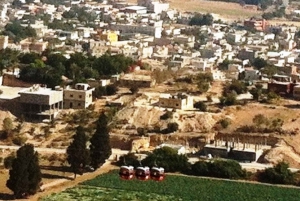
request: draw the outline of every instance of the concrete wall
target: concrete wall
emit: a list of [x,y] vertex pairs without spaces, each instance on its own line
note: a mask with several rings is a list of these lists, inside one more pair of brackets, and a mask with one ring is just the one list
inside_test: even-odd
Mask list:
[[147,88],[151,87],[155,85],[155,81],[153,80],[148,80],[150,81],[144,80],[132,80],[124,79],[120,79],[119,82],[120,86],[126,87],[130,87],[134,86]]

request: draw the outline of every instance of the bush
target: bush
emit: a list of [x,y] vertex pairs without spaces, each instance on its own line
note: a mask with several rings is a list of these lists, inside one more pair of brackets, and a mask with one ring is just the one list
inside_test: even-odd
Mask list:
[[222,119],[218,122],[222,127],[223,128],[225,129],[226,128],[231,124],[231,121],[227,118],[223,119]]
[[154,150],[152,154],[149,154],[143,161],[142,159],[142,164],[150,167],[155,166],[163,167],[164,168],[166,172],[186,172],[189,167],[188,158],[184,155],[178,155],[176,150],[172,148],[166,146],[159,149]]
[[295,174],[291,172],[288,168],[289,168],[289,166],[288,164],[284,162],[281,162],[276,165],[276,166],[272,168],[268,168],[263,171],[264,172],[259,173],[258,178],[259,181],[264,182],[278,184],[295,184],[295,179],[296,181]]
[[223,96],[219,97],[220,104],[223,106],[229,106],[237,104],[237,96],[235,92],[228,92],[230,93],[226,94],[226,96]]
[[195,163],[191,166],[191,174],[195,175],[196,176],[210,176],[210,172],[208,162],[203,161],[199,161]]
[[242,82],[238,80],[234,80],[230,83],[227,83],[224,87],[223,92],[223,96],[227,96],[228,97],[227,93],[228,94],[229,94],[233,92],[233,91],[237,93],[236,94],[240,95],[238,94],[246,93],[247,91],[247,87],[244,82]]
[[147,129],[142,127],[138,127],[137,130],[138,135],[142,136],[147,134]]
[[207,110],[207,106],[204,102],[200,101],[199,101],[194,104],[194,108],[196,108],[203,112],[206,112]]
[[191,170],[191,174],[199,176],[206,176],[222,178],[235,179],[245,178],[246,177],[246,173],[242,168],[238,162],[233,160],[216,160],[209,162],[199,161],[192,165]]
[[95,89],[93,92],[93,97],[98,98],[100,98],[102,96],[106,96],[115,95],[117,93],[118,89],[119,88],[115,85],[108,85],[103,87],[101,86],[100,86],[96,88]]
[[173,114],[173,112],[169,111],[167,111],[162,115],[160,117],[161,120],[166,120],[170,118],[172,118]]
[[12,141],[15,145],[17,145],[21,146],[25,144],[27,140],[27,138],[25,138],[27,137],[17,136],[13,138]]
[[276,94],[276,93],[271,91],[271,92],[268,93],[267,96],[266,102],[270,104],[274,102],[275,101],[280,99],[280,96]]
[[125,155],[119,157],[119,159],[116,163],[116,165],[120,166],[125,165],[130,165],[136,167],[140,165],[138,158],[134,153],[129,153]]
[[174,132],[178,130],[179,126],[176,122],[171,122],[173,123],[168,123],[167,128],[168,133],[170,133]]

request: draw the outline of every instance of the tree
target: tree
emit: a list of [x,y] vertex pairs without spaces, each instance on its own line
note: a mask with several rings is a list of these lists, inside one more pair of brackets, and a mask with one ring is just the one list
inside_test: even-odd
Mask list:
[[110,84],[112,85],[107,85],[106,88],[106,93],[108,96],[113,95],[115,95],[119,89],[118,88],[115,84]]
[[199,73],[194,79],[198,87],[198,90],[202,93],[207,92],[210,86],[210,84],[213,80],[212,74],[210,73]]
[[120,166],[124,165],[128,165],[136,167],[140,165],[138,158],[134,153],[129,153],[125,155],[119,157],[119,159],[116,163],[116,165]]
[[288,168],[289,168],[289,166],[288,164],[284,162],[279,162],[275,167],[266,169],[258,175],[258,177],[259,181],[271,183],[280,184],[294,184],[295,182],[295,174],[291,172]]
[[262,125],[268,125],[269,123],[269,121],[267,117],[266,117],[262,114],[258,114],[254,116],[253,120],[252,120],[255,125],[259,128],[261,128]]
[[96,124],[97,124],[96,130],[94,134],[90,140],[91,144],[90,143],[90,148],[91,166],[95,169],[99,168],[104,162],[105,164],[105,160],[109,158],[112,153],[110,143],[109,131],[108,124],[108,119],[104,112],[102,112]]
[[26,144],[20,148],[17,152],[17,156],[13,161],[12,168],[9,172],[10,177],[7,181],[6,186],[13,191],[16,198],[25,198],[26,196],[35,194],[40,188],[41,180],[41,171],[39,165],[38,157],[38,153],[34,151],[34,146],[31,144]]
[[278,68],[276,66],[272,65],[267,65],[267,66],[261,69],[261,71],[264,75],[265,74],[270,78],[277,73],[278,73]]
[[179,127],[178,123],[174,122],[171,122],[167,124],[167,130],[166,128],[167,132],[167,133],[171,133],[177,131]]
[[260,69],[265,67],[265,65],[266,67],[268,63],[267,62],[267,61],[262,58],[258,57],[254,59],[252,63],[252,64],[256,69],[260,70]]
[[189,165],[187,156],[180,154],[178,154],[176,150],[172,148],[166,146],[158,149],[156,149],[143,160],[142,159],[142,164],[150,167],[155,166],[163,167],[164,168],[166,172],[175,172],[177,171],[184,172],[188,169]]
[[189,25],[196,25],[200,26],[207,25],[212,25],[213,21],[213,17],[212,15],[208,13],[209,14],[201,14],[197,13],[194,17],[192,17],[189,23]]
[[74,174],[74,178],[76,178],[76,174],[83,174],[84,168],[88,165],[90,161],[89,152],[86,146],[87,141],[87,137],[85,133],[84,129],[81,125],[76,128],[76,133],[73,137],[73,141],[69,146],[67,149],[67,160],[70,165],[72,170]]
[[230,64],[233,62],[231,61],[226,58],[225,60],[224,60],[220,63],[219,64],[218,68],[221,70],[228,70],[229,63]]
[[226,94],[227,94],[234,91],[235,92],[238,94],[246,93],[247,91],[247,87],[245,83],[241,81],[237,80],[232,80],[232,82],[230,83],[226,83],[223,90],[223,95],[226,96]]
[[254,88],[253,88],[249,91],[252,95],[254,100],[259,101],[261,97],[263,92],[262,90],[263,86],[260,84],[256,84]]
[[200,101],[199,101],[194,104],[194,108],[196,108],[200,110],[201,111],[206,112],[207,110],[207,106],[204,102]]
[[223,106],[228,106],[235,105],[237,102],[237,95],[235,91],[231,92],[229,92],[223,96],[219,97],[220,104]]

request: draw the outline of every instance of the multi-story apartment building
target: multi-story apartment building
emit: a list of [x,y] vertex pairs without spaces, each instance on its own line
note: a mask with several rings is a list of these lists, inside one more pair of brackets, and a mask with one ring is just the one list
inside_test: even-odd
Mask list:
[[19,101],[21,105],[22,111],[25,117],[29,120],[38,120],[40,121],[45,119],[50,120],[54,119],[59,112],[63,107],[63,91],[59,90],[52,90],[49,88],[43,87],[39,85],[34,85],[28,89],[25,89],[19,92],[20,96]]

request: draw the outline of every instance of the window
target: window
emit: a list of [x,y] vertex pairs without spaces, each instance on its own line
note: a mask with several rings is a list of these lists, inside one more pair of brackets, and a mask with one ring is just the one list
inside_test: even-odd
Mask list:
[[70,94],[71,99],[73,96],[73,94]]
[[179,106],[179,104],[176,104],[176,106]]
[[81,103],[78,103],[78,106],[81,106]]
[[80,100],[82,97],[82,95],[79,95]]

